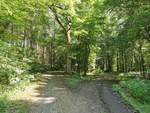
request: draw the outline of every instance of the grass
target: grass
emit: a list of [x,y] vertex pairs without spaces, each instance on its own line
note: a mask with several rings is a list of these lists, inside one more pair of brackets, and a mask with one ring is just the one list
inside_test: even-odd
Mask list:
[[80,81],[87,80],[93,80],[97,77],[93,75],[82,76],[78,74],[73,74],[75,75],[72,75],[68,77],[65,79],[68,86],[73,87],[75,87]]
[[98,77],[95,75],[90,75],[90,74],[86,76],[82,76],[78,74],[73,74],[75,75],[71,75],[65,79],[67,80],[66,81],[67,85],[71,87],[75,87],[80,81],[87,80],[96,80],[94,79]]
[[71,76],[66,78],[65,80],[68,86],[73,87],[75,87],[79,82],[83,80],[83,78],[79,75],[73,75]]
[[32,84],[28,81],[23,81],[23,82],[15,86],[8,86],[6,87],[5,85],[5,90],[2,91],[1,89],[0,94],[1,92],[0,97],[0,113],[26,113],[27,111],[27,103],[22,100],[22,96],[24,89],[30,85]]
[[129,95],[123,91],[119,93],[121,94],[121,95],[125,100],[125,101],[129,103],[133,108],[141,113],[149,113],[150,111],[150,104],[146,103],[145,104],[138,101],[134,98]]
[[132,107],[137,111],[140,113],[150,113],[150,103],[142,102],[132,96],[123,88],[118,85],[116,85],[113,87],[114,91],[117,91],[121,96],[127,104],[128,104]]

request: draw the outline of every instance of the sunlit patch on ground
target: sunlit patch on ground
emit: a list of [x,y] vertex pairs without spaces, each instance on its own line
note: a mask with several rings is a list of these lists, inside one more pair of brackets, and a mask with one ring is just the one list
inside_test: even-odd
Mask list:
[[55,87],[52,89],[58,91],[62,90],[66,90],[67,89],[63,87],[59,88],[61,87]]
[[34,103],[35,102],[38,104],[48,104],[53,103],[57,100],[56,99],[55,97],[39,97],[35,98],[35,99]]
[[[9,99],[12,100],[18,100],[27,101],[35,103],[38,103],[43,102],[43,104],[46,103],[51,103],[55,101],[57,99],[54,97],[43,97],[42,98],[40,89],[42,89],[46,87],[47,86],[48,79],[49,79],[52,79],[49,77],[53,77],[53,75],[46,75],[46,74],[42,76],[46,77],[44,79],[40,79],[37,83],[34,83],[27,87],[26,89],[18,91],[17,92],[15,95],[13,94],[12,93]],[[48,78],[47,80],[47,76]]]

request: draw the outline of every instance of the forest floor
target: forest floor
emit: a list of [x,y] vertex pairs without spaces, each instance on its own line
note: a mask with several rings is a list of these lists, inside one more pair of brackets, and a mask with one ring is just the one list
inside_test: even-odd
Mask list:
[[27,88],[23,93],[28,95],[24,97],[24,101],[28,102],[28,108],[29,108],[27,113],[134,113],[128,106],[124,104],[120,97],[118,96],[113,92],[110,84],[103,82],[102,82],[98,80],[82,81],[74,88],[72,88],[68,87],[65,81],[65,76],[61,75],[63,76],[44,75],[44,79],[41,80],[36,86]]

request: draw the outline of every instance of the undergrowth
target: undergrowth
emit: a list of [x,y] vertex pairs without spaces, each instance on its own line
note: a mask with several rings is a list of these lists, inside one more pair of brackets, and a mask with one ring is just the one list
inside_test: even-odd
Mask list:
[[5,86],[5,89],[1,90],[0,93],[1,91],[0,98],[0,113],[25,113],[27,109],[26,108],[26,103],[25,105],[24,101],[20,100],[19,99],[21,95],[18,93],[22,91],[23,92],[26,87],[32,84],[28,81],[24,81],[22,82],[21,83],[14,86]]
[[65,79],[68,86],[73,87],[75,87],[79,82],[83,80],[82,76],[77,74],[72,75],[70,76]]
[[125,101],[133,107],[133,108],[141,113],[149,113],[150,109],[150,80],[141,80],[133,79],[129,79],[127,80],[121,81],[119,85],[114,85],[113,87],[114,91],[116,91],[123,97]]

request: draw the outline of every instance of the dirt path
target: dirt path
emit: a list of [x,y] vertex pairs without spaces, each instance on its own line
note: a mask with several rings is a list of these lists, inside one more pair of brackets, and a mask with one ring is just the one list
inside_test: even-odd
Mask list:
[[[97,81],[85,81],[78,84],[77,88],[73,89],[67,88],[64,81],[64,77],[59,77],[61,76],[57,77],[47,77],[47,79],[40,83],[40,87],[37,88],[34,92],[32,96],[28,101],[29,101],[32,103],[31,105],[28,113],[134,113],[127,109],[129,108],[124,107],[124,105],[118,106],[118,104],[115,104],[112,102],[118,102],[108,91],[106,87],[105,89],[104,86]],[[114,104],[114,106],[112,107],[111,108],[111,104]],[[117,101],[115,101],[111,100],[114,99]],[[104,93],[106,93],[106,97],[105,95]],[[109,103],[110,101],[110,104],[106,104]]]

